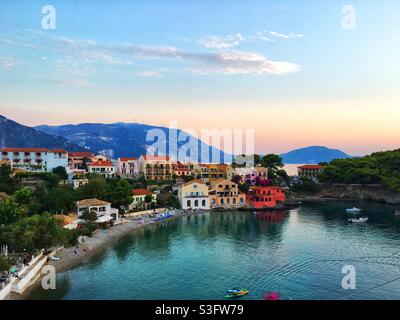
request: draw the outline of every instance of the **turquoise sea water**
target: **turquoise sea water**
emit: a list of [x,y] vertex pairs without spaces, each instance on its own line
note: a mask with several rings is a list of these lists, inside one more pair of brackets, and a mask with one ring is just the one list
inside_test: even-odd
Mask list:
[[[87,264],[57,275],[57,289],[49,291],[37,288],[29,295],[30,299],[223,299],[225,290],[237,286],[248,289],[251,293],[244,299],[261,299],[267,291],[279,291],[284,299],[336,299],[348,297],[348,299],[400,299],[400,280],[381,286],[384,283],[400,277],[400,219],[396,219],[393,206],[368,203],[323,202],[303,204],[297,209],[286,212],[264,213],[256,216],[248,212],[218,212],[199,214],[149,226],[137,233],[120,239],[113,248],[94,257]],[[348,225],[345,208],[356,206],[364,209],[363,215],[370,217],[368,223],[361,225]],[[341,286],[343,276],[341,272],[344,265],[353,265],[356,270],[356,290],[344,290]]]

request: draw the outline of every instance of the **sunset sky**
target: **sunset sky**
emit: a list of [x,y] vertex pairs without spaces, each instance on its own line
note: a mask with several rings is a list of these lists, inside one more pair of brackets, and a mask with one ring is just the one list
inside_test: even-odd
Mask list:
[[[136,122],[167,126],[170,121],[176,121],[181,129],[242,128],[255,128],[256,151],[281,153],[295,148],[313,145],[324,145],[356,155],[400,147],[400,18],[400,4],[399,0],[321,1],[282,1],[169,1],[13,1],[1,0],[0,5],[0,114],[26,125],[79,123],[86,122]],[[56,30],[42,29],[42,5],[51,4],[56,8]],[[343,29],[343,5],[352,4],[356,11],[355,29]]]

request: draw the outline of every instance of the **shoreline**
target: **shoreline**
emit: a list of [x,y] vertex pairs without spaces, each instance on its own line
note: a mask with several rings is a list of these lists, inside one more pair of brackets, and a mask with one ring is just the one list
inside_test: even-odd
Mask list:
[[[133,220],[113,226],[108,229],[98,229],[91,237],[87,238],[84,242],[74,246],[61,249],[56,252],[55,256],[61,260],[56,261],[50,260],[46,263],[56,268],[56,272],[62,273],[88,263],[93,256],[104,252],[108,249],[114,246],[116,242],[125,236],[136,233],[140,230],[165,222],[174,220],[183,217],[191,216],[203,213],[210,212],[233,211],[228,209],[226,210],[213,210],[198,212],[187,212],[175,215],[166,219],[146,224],[139,224]],[[291,202],[308,202],[343,201],[347,202],[356,201],[360,201],[380,203],[383,202],[366,199],[334,198],[308,197],[296,197],[289,200]],[[42,275],[38,274],[35,279],[25,290],[22,294],[12,293],[5,300],[24,300],[33,290],[39,286]],[[79,252],[75,255],[74,250],[78,247]],[[250,210],[240,210],[238,211],[246,212]]]
[[[114,245],[120,239],[130,234],[133,234],[138,231],[147,227],[156,225],[167,221],[171,221],[177,218],[204,213],[202,211],[197,213],[187,213],[179,214],[161,221],[154,221],[154,223],[144,224],[139,224],[134,220],[111,227],[108,229],[99,229],[90,237],[83,242],[75,246],[65,248],[58,250],[54,256],[61,259],[57,261],[49,260],[46,265],[50,265],[55,267],[57,273],[62,273],[80,266],[86,264],[92,257],[105,251]],[[42,278],[42,274],[38,274],[35,279],[25,290],[22,294],[12,293],[7,297],[7,300],[24,300],[31,293],[33,289],[37,288]],[[79,252],[75,255],[74,250],[78,247]]]

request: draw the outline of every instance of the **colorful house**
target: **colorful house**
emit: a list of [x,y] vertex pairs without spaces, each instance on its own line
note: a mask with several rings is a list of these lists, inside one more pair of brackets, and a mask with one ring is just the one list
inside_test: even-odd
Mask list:
[[316,182],[318,182],[318,176],[323,172],[325,167],[321,165],[304,165],[298,167],[298,176],[303,176],[307,177]]
[[244,206],[246,201],[246,195],[240,192],[237,184],[227,179],[220,179],[214,183],[212,188],[209,193],[210,195],[210,204],[211,208],[236,208]]
[[208,184],[212,184],[216,181],[222,179],[227,179],[228,171],[230,167],[229,165],[225,164],[198,164],[194,166],[194,170],[198,179],[201,179]]
[[201,180],[193,180],[186,183],[181,184],[178,188],[178,199],[181,205],[182,209],[196,209],[209,210],[210,208],[209,187]]
[[139,171],[137,158],[131,157],[125,157],[121,158],[118,158],[117,163],[117,174],[120,176],[125,178],[130,177],[134,177],[138,175]]
[[146,179],[151,180],[163,181],[168,180],[172,180],[172,169],[171,162],[169,156],[149,155],[141,155],[138,160],[139,174],[142,174]]
[[152,197],[152,201],[150,202],[156,202],[156,197],[154,193],[146,189],[133,189],[132,192],[132,202],[129,206],[130,211],[131,210],[140,206],[145,203],[145,198],[147,195],[151,195]]
[[93,158],[95,154],[89,151],[84,151],[82,152],[68,152],[68,167],[72,169],[82,169],[87,170],[87,166],[91,163],[91,158]]
[[90,212],[94,212],[97,214],[97,218],[96,223],[102,223],[111,221],[113,219],[118,220],[118,209],[112,208],[110,202],[105,201],[94,198],[92,199],[86,199],[78,201],[76,203],[78,218],[86,211]]
[[279,204],[284,203],[285,199],[285,193],[281,187],[273,186],[254,186],[249,189],[247,196],[248,203],[252,208],[261,209],[267,207],[275,207]]
[[88,165],[88,171],[89,173],[98,174],[103,176],[106,178],[110,178],[115,177],[116,172],[114,164],[107,160],[98,160]]
[[245,183],[251,186],[255,186],[257,183],[257,181],[264,181],[268,179],[268,169],[264,167],[245,167],[243,168],[236,168],[234,169],[235,173],[236,176],[240,176],[240,183],[244,184]]
[[60,149],[55,149],[51,150],[43,148],[4,148],[0,150],[0,160],[4,161],[8,161],[12,163],[12,167],[16,169],[21,169],[29,171],[40,172],[52,172],[53,169],[61,166],[62,167],[67,168],[68,154],[66,150]]

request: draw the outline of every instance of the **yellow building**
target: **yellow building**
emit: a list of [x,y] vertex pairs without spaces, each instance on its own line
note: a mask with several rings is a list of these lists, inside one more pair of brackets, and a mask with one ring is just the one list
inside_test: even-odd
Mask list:
[[146,156],[141,155],[138,160],[139,172],[142,175],[148,180],[154,180],[161,181],[172,180],[172,173],[173,175],[171,163],[169,156],[158,156],[144,155]]
[[227,179],[222,179],[215,181],[210,191],[210,204],[211,208],[236,208],[244,206],[246,201],[246,195],[240,192],[237,184]]
[[199,164],[194,167],[195,172],[196,170],[197,178],[201,179],[208,184],[212,184],[216,181],[222,179],[227,179],[228,175],[229,169],[231,166],[227,164]]
[[179,185],[178,190],[178,199],[181,205],[182,209],[197,209],[208,210],[210,209],[209,194],[209,189],[207,185],[201,180],[192,180],[192,181]]

